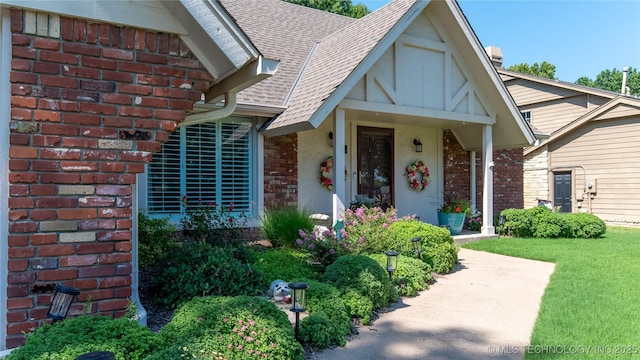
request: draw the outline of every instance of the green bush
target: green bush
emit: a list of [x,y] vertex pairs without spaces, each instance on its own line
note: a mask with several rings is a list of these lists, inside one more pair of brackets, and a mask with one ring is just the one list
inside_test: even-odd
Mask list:
[[393,289],[386,270],[374,260],[364,255],[347,255],[339,258],[331,265],[327,267],[322,280],[338,288],[344,294],[350,290],[354,290],[362,296],[371,300],[374,309],[384,307],[391,301],[397,300],[397,294]]
[[254,251],[255,260],[254,265],[254,269],[262,274],[262,285],[268,288],[273,280],[279,279],[290,281],[296,278],[303,278],[317,280],[321,279],[321,274],[316,271],[307,261],[308,256],[297,251],[290,249],[278,248],[280,249],[269,249],[262,251]]
[[[339,290],[329,284],[305,279],[309,286],[308,291],[307,309],[311,315],[320,312],[332,323],[331,329],[326,329],[332,333],[328,337],[331,343],[342,346],[345,342],[344,336],[350,334],[350,314],[347,306]],[[306,327],[305,318],[301,323],[301,330]]]
[[451,271],[454,267],[458,259],[457,256],[459,249],[454,243],[449,231],[439,227],[416,220],[403,220],[392,224],[389,228],[391,235],[390,241],[387,245],[387,249],[393,249],[406,256],[415,256],[412,244],[411,239],[415,237],[421,237],[423,250],[422,255],[422,259],[430,266],[432,271],[439,273],[446,273]]
[[501,233],[507,235],[517,237],[558,238],[558,237],[577,238],[594,238],[601,237],[606,231],[606,225],[602,220],[593,214],[581,213],[561,213],[553,212],[542,205],[529,209],[507,209],[502,211],[501,214],[504,218],[503,230]]
[[186,239],[197,241],[205,241],[215,245],[219,245],[232,244],[242,239],[243,235],[243,228],[248,220],[244,212],[234,213],[234,207],[233,203],[223,205],[210,202],[206,202],[201,199],[194,201],[183,194],[181,201],[182,207],[184,210],[184,215],[180,220],[183,235]]
[[603,220],[595,215],[587,213],[570,213],[565,214],[566,222],[570,225],[572,237],[581,238],[598,238],[602,236],[606,233],[606,226]]
[[46,324],[38,328],[28,336],[25,345],[11,352],[5,359],[10,360],[73,360],[83,354],[96,351],[109,351],[115,354],[115,360],[133,360],[142,359],[163,347],[164,343],[162,339],[148,329],[125,317],[116,319],[100,316],[83,315],[78,317],[70,318],[52,325]]
[[390,225],[398,221],[396,208],[390,208],[385,211],[378,207],[369,208],[364,206],[353,210],[349,209],[345,211],[344,227],[343,232],[343,239],[349,246],[352,253],[356,254],[379,253],[389,249],[388,245],[391,234],[388,229]]
[[164,254],[172,251],[176,247],[177,233],[175,226],[171,224],[167,218],[151,218],[142,212],[138,212],[138,245],[139,263],[141,268],[148,267]]
[[266,210],[262,218],[262,230],[264,234],[274,247],[286,247],[293,248],[296,246],[295,242],[299,235],[299,230],[310,231],[313,229],[313,221],[308,217],[312,214],[309,210],[305,209],[300,210],[294,207],[279,207],[281,208],[270,209]]
[[[396,269],[393,273],[392,282],[400,296],[416,296],[418,292],[427,289],[429,284],[434,281],[431,272],[431,267],[423,261],[415,257],[415,253],[412,257],[399,255]],[[368,256],[377,261],[383,268],[386,267],[386,255],[382,254],[372,254]]]
[[374,307],[372,299],[368,297],[361,295],[363,294],[359,291],[351,289],[347,289],[343,295],[345,303],[351,317],[358,318],[365,325],[369,325],[371,322],[371,317],[373,313]]
[[286,314],[271,302],[262,298],[246,296],[230,297],[217,297],[211,296],[195,298],[179,307],[174,314],[172,319],[159,333],[160,337],[171,346],[145,360],[179,359],[183,358],[208,359],[214,358],[225,359],[245,359],[255,356],[284,360],[305,358],[303,348],[295,339],[292,327]]
[[335,232],[327,230],[318,237],[315,232],[305,232],[302,228],[299,232],[300,238],[296,239],[296,244],[302,252],[309,254],[311,260],[321,269],[323,269],[334,262],[338,257],[350,254],[353,248],[347,241],[338,239]]
[[261,274],[253,269],[252,265],[246,262],[246,253],[235,247],[216,247],[206,242],[196,241],[194,242],[185,242],[171,253],[167,253],[159,261],[159,273],[154,279],[154,286],[158,291],[158,300],[160,304],[173,308],[184,302],[189,300],[196,296],[217,295],[233,296],[238,295],[256,295],[260,293],[263,282]]
[[525,209],[505,209],[500,214],[504,217],[504,221],[502,229],[502,234],[515,237],[533,237],[533,229],[534,221],[532,213]]
[[[335,343],[335,336],[338,332],[338,330],[333,322],[329,318],[329,316],[324,312],[318,311],[309,314],[308,316],[303,319],[300,325],[300,336],[301,340],[314,346],[320,348],[326,348]],[[344,343],[344,337],[341,335],[342,342]]]

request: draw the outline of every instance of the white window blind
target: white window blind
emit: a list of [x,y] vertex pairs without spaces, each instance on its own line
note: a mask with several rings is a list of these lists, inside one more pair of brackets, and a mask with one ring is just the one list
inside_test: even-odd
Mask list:
[[185,127],[170,135],[169,141],[163,145],[161,152],[155,155],[153,162],[149,165],[148,211],[153,214],[176,214],[181,212],[180,199],[181,195],[187,195],[189,199],[215,203],[226,207],[233,203],[234,212],[243,211],[250,216],[252,197],[252,179],[254,175],[252,169],[252,122],[242,119],[232,118],[222,121]]

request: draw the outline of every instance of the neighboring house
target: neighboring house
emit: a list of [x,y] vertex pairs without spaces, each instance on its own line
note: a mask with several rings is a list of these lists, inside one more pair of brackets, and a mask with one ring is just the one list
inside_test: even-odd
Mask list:
[[525,149],[524,178],[524,207],[536,206],[539,199],[551,201],[553,206],[564,212],[587,212],[595,214],[607,222],[615,224],[640,225],[640,163],[638,159],[640,152],[640,98],[565,82],[498,69],[498,72],[526,120],[534,127],[549,135],[547,139]]
[[82,290],[70,315],[82,314],[84,301],[92,299],[88,312],[115,316],[123,314],[130,299],[137,300],[137,247],[134,241],[136,212],[134,199],[136,178],[169,135],[184,118],[195,102],[206,101],[240,90],[273,74],[278,62],[264,57],[217,2],[183,0],[164,2],[134,1],[38,1],[0,0],[0,176],[7,180],[0,183],[0,196],[7,206],[0,206],[0,312],[0,351],[24,344],[25,335],[44,321],[55,283],[60,282]]

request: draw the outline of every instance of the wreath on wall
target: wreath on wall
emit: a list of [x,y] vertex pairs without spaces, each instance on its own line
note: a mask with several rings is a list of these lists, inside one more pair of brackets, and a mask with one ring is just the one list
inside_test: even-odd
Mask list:
[[406,167],[407,177],[408,182],[412,190],[421,191],[425,189],[428,185],[430,181],[429,173],[428,169],[422,160],[417,160],[410,165]]
[[320,166],[320,181],[321,185],[325,186],[328,190],[332,190],[333,188],[333,182],[330,176],[331,170],[333,167],[333,158],[331,155],[327,160],[323,161]]

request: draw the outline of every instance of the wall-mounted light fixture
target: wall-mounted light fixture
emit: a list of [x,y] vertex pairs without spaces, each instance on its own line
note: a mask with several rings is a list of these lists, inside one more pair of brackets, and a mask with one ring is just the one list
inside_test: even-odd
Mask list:
[[416,137],[413,141],[413,143],[415,146],[415,150],[417,153],[422,152],[422,145],[421,141],[417,138]]
[[330,147],[333,147],[334,145],[334,140],[333,142],[334,136],[333,132],[329,132],[328,136],[330,140]]

